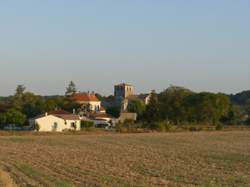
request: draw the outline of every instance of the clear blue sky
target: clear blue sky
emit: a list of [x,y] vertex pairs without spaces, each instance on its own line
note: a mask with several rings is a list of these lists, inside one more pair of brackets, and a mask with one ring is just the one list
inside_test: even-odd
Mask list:
[[171,84],[187,87],[196,91],[207,91],[233,93],[244,90],[250,89],[250,0],[121,0],[91,0],[87,1],[81,0],[12,0],[10,1],[0,1],[0,95],[8,95],[13,93],[17,84],[23,84],[29,89],[38,94],[63,94],[66,86],[70,80],[75,81],[79,90],[85,91],[92,90],[107,95],[113,93],[113,84],[121,82],[127,82],[136,86],[137,92],[147,92],[152,89],[160,91],[166,88]]

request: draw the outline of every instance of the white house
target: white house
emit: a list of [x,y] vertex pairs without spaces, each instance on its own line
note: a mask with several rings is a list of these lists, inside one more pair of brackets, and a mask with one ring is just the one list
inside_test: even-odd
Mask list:
[[43,115],[38,116],[34,118],[29,121],[31,126],[36,127],[36,126],[39,128],[37,128],[39,132],[61,132],[65,130],[75,130],[79,131],[81,128],[81,124],[80,119],[78,115],[62,113],[51,112],[53,113],[46,113]]
[[72,98],[74,101],[82,105],[84,106],[82,107],[86,107],[89,110],[93,112],[99,112],[101,108],[101,101],[96,97],[95,93],[78,93],[74,95],[73,94]]

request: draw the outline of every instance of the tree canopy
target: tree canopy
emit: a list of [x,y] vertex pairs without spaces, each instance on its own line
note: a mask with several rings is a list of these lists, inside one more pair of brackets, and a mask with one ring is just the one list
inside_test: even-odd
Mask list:
[[67,88],[66,89],[65,95],[68,96],[70,96],[76,93],[77,91],[75,83],[72,81],[71,80]]

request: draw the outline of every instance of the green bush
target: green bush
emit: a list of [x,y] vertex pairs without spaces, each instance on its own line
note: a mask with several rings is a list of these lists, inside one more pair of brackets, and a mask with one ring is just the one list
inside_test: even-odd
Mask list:
[[94,122],[90,121],[81,121],[81,129],[94,127]]
[[221,124],[217,124],[215,129],[218,130],[222,130],[223,129],[223,125]]
[[39,124],[35,123],[35,129],[37,132],[41,129],[40,128]]
[[189,129],[189,131],[195,132],[203,130],[202,129],[202,128],[198,126],[190,126]]
[[158,124],[158,130],[162,132],[167,132],[171,130],[173,126],[170,122],[164,121],[159,123]]
[[115,130],[116,128],[116,132],[123,133],[133,132],[132,131],[130,125],[126,124],[125,126],[124,123],[119,123],[121,122],[117,123],[116,124],[115,128],[116,126]]

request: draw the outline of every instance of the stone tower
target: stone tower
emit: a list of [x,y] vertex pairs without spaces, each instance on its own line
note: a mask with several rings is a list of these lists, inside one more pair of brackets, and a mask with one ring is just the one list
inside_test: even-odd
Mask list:
[[125,99],[129,96],[134,95],[134,87],[131,85],[124,83],[116,85],[114,87],[114,95],[115,97],[119,97]]

